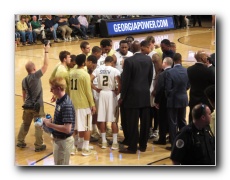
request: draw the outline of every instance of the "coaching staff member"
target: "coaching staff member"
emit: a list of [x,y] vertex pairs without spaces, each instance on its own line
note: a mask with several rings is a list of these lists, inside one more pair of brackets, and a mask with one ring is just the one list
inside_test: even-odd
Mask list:
[[[122,149],[118,152],[124,153],[135,154],[137,150],[137,144],[139,141],[139,147],[140,151],[144,152],[146,150],[149,132],[150,110],[150,86],[152,81],[153,71],[153,66],[152,61],[150,57],[140,53],[140,48],[141,44],[137,41],[134,41],[131,47],[134,54],[133,56],[128,58],[124,61],[122,85],[121,96],[119,100],[120,105],[122,103],[124,107],[125,114],[125,118],[127,122],[128,134],[132,135],[128,137],[128,148]],[[140,135],[138,130],[139,118],[140,120]]]

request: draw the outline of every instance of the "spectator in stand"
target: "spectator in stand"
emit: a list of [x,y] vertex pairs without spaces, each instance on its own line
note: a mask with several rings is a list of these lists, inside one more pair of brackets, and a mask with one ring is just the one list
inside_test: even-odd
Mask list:
[[46,37],[44,29],[45,25],[43,24],[39,24],[41,23],[37,20],[37,16],[35,14],[32,18],[31,25],[33,32],[36,32],[32,34],[34,34],[34,42],[36,42],[37,36],[39,34],[43,35],[42,36],[42,40],[43,42]]
[[80,15],[78,18],[78,19],[80,23],[85,29],[86,33],[88,30],[90,34],[90,38],[91,36],[93,38],[95,33],[94,32],[95,26],[91,24],[88,23],[87,19],[84,15]]
[[202,28],[201,21],[201,15],[193,15],[191,16],[193,20],[193,27],[195,27],[197,21],[200,28],[201,26]]
[[71,35],[72,31],[72,30],[68,25],[68,19],[62,15],[60,15],[56,17],[55,21],[58,22],[58,29],[61,30],[61,33],[64,41],[72,41]]
[[48,15],[46,16],[47,18],[45,20],[45,31],[48,32],[52,32],[53,36],[54,42],[59,42],[59,39],[57,38],[57,34],[56,32],[58,27],[58,23],[56,23],[54,18],[52,18],[52,15]]
[[29,40],[28,44],[30,45],[33,44],[33,37],[32,32],[29,28],[26,22],[25,23],[26,17],[27,16],[22,15],[20,18],[20,19],[19,23],[18,21],[16,25],[18,32],[19,32],[22,39],[22,45],[26,45],[26,38],[28,35]]
[[80,34],[82,38],[82,39],[87,40],[88,38],[86,31],[86,28],[85,30],[84,26],[81,25],[76,15],[72,15],[69,20],[69,24],[70,26],[73,30],[77,30]]

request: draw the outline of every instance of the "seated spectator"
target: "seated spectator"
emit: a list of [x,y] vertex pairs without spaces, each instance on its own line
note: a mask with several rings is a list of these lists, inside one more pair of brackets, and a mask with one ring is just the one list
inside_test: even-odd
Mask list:
[[56,23],[54,17],[53,19],[51,15],[47,15],[44,23],[45,25],[45,31],[48,32],[52,32],[53,37],[54,41],[55,42],[59,42],[59,39],[57,37],[57,33],[58,23]]
[[34,43],[33,42],[32,30],[29,29],[26,22],[25,23],[26,17],[27,16],[23,15],[20,17],[20,21],[16,23],[17,30],[20,34],[22,42],[22,45],[26,45],[26,36],[28,36],[29,40],[28,44],[30,45]]
[[15,43],[18,45],[20,45],[20,34],[16,29],[15,34]]
[[46,37],[44,29],[45,25],[43,24],[39,24],[41,23],[37,20],[37,16],[35,14],[32,18],[31,24],[33,32],[35,32],[34,34],[36,35],[32,38],[34,38],[34,42],[36,42],[37,36],[39,34],[43,35],[42,36],[42,38],[43,42]]
[[89,24],[86,17],[84,15],[80,15],[78,18],[79,21],[81,25],[85,28],[86,32],[89,31],[90,35],[90,37],[94,37],[95,32],[94,34],[95,25]]
[[25,21],[29,29],[32,33],[33,39],[33,43],[37,44],[36,43],[36,32],[32,30],[31,21],[31,16],[29,15],[27,15]]
[[86,31],[86,28],[85,30],[84,26],[81,25],[76,15],[72,15],[69,20],[69,24],[70,26],[73,30],[77,30],[80,34],[82,38],[82,39],[87,40],[88,38]]
[[64,41],[70,41],[72,40],[71,36],[72,30],[68,25],[68,19],[62,15],[58,15],[60,16],[57,16],[55,20],[56,20],[57,23],[58,21],[58,29],[61,30],[61,33]]

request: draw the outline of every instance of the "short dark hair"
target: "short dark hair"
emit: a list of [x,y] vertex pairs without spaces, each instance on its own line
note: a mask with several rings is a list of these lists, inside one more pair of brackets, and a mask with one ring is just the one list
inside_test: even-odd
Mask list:
[[84,48],[85,49],[88,44],[89,46],[89,42],[85,41],[82,41],[80,45],[80,48]]
[[173,62],[178,63],[176,62],[181,62],[182,58],[182,57],[180,53],[175,53],[173,57]]
[[92,53],[101,52],[102,51],[100,47],[98,46],[94,46],[92,49]]
[[69,57],[71,57],[71,62],[75,61],[76,63],[76,55],[73,54]]
[[107,39],[102,39],[100,43],[100,47],[101,45],[104,49],[106,46],[111,46],[111,42]]
[[106,57],[104,62],[106,63],[111,62],[113,61],[113,57],[112,56],[108,56]]
[[144,40],[142,42],[141,40],[140,46],[142,47],[146,47],[150,45],[149,42],[150,41]]
[[61,51],[59,54],[59,58],[62,63],[65,57],[66,59],[68,54],[69,56],[70,54],[70,52],[66,51]]
[[134,41],[134,37],[132,36],[128,36],[125,38],[126,42],[128,38],[129,40],[129,38],[133,40],[131,41]]
[[86,55],[84,54],[80,54],[76,56],[76,63],[78,66],[82,66],[83,64],[84,62],[85,64],[86,59]]
[[198,120],[199,120],[199,119],[202,115],[206,115],[206,106],[208,105],[204,104],[199,104],[195,106],[192,110],[192,115],[193,119]]
[[91,55],[87,57],[87,61],[91,61],[93,64],[97,64],[97,59],[95,55]]
[[168,46],[171,46],[171,44],[169,40],[168,39],[164,39],[160,42]]
[[121,40],[119,43],[119,45],[126,43],[128,44],[128,41],[124,40]]

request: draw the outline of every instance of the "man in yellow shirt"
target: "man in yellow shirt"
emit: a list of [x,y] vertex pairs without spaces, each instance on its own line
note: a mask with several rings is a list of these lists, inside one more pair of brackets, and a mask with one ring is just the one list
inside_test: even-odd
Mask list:
[[33,44],[33,39],[32,30],[29,29],[26,22],[25,23],[26,16],[21,15],[23,16],[20,17],[20,21],[16,23],[17,31],[19,32],[22,39],[22,44],[25,45],[26,45],[26,36],[28,36],[29,40],[28,44]]
[[83,54],[79,54],[81,55],[77,55],[76,59],[77,69],[76,66],[72,69],[71,70],[69,76],[69,83],[70,97],[74,105],[76,114],[75,122],[75,126],[74,130],[76,130],[79,132],[78,145],[78,150],[82,150],[82,154],[83,156],[87,156],[91,154],[91,151],[89,147],[90,132],[92,123],[92,116],[96,111],[95,103],[94,102],[92,92],[90,79],[90,75],[86,72],[84,68],[85,66],[86,56]]
[[[51,75],[50,79],[54,78],[55,77],[63,77],[66,81],[66,92],[69,96],[69,79],[68,66],[71,62],[71,56],[70,52],[66,51],[61,51],[59,54],[59,58],[61,62],[56,66]],[[54,96],[51,101],[53,102],[53,101]]]

